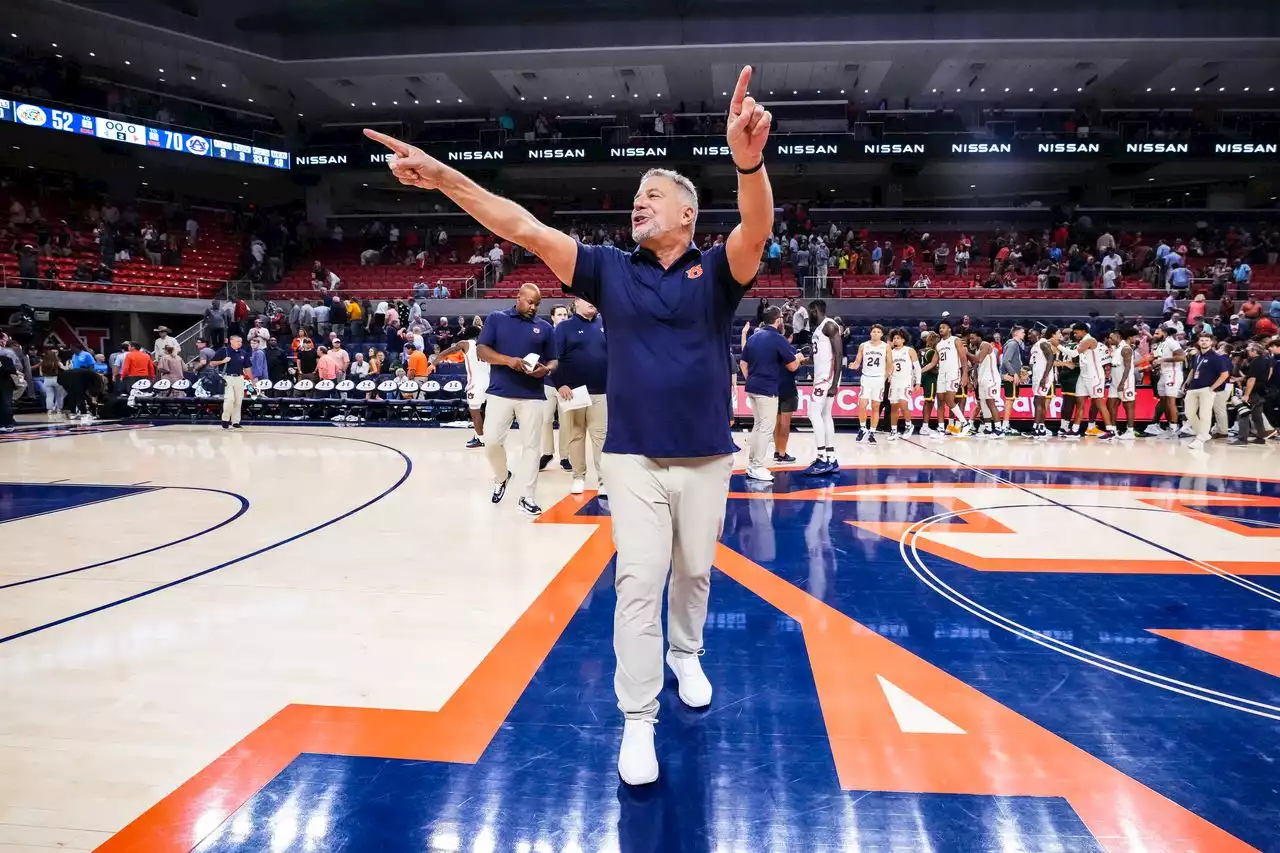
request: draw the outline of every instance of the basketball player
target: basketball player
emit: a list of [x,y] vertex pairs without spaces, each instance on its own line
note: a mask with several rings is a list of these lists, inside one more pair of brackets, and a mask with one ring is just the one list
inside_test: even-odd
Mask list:
[[651,170],[641,179],[631,214],[632,238],[640,248],[630,253],[605,245],[585,245],[542,223],[517,204],[487,192],[459,172],[410,145],[368,129],[365,133],[394,152],[388,166],[402,184],[439,190],[491,232],[537,254],[571,293],[597,306],[610,331],[607,398],[610,414],[603,463],[609,488],[616,548],[614,646],[617,659],[615,689],[625,720],[617,769],[624,784],[655,782],[659,773],[653,735],[663,681],[663,592],[671,578],[667,599],[669,650],[665,660],[675,673],[682,702],[700,708],[710,704],[713,690],[700,665],[712,561],[724,521],[735,446],[731,437],[727,353],[734,315],[746,288],[754,282],[763,248],[773,228],[774,200],[762,157],[772,118],[747,92],[751,67],[742,70],[729,105],[726,138],[737,176],[737,201],[741,219],[723,243],[702,252],[691,246],[698,205],[696,189],[687,178],[671,170]]
[[980,341],[975,358],[977,363],[976,392],[978,405],[983,417],[983,423],[977,437],[989,439],[1003,437],[1003,429],[1002,418],[1005,406],[1002,394],[1001,379],[997,354],[992,333],[988,331],[977,333]]
[[1072,430],[1068,437],[1080,438],[1086,408],[1080,403],[1085,399],[1091,400],[1094,411],[1100,413],[1104,423],[1104,429],[1099,438],[1103,440],[1111,440],[1116,437],[1105,401],[1106,392],[1104,375],[1097,340],[1089,334],[1089,327],[1083,323],[1075,323],[1072,328],[1080,363],[1080,373],[1076,388],[1077,408],[1074,416]]
[[1080,377],[1079,358],[1074,339],[1067,331],[1063,331],[1055,363],[1056,373],[1056,380],[1061,390],[1062,400],[1058,437],[1068,437],[1071,431],[1070,426],[1075,414],[1077,403],[1076,388]]
[[490,365],[478,358],[476,341],[481,331],[479,327],[470,324],[463,332],[464,338],[441,352],[428,370],[429,377],[443,358],[457,352],[463,352],[467,378],[465,391],[468,408],[474,429],[473,437],[464,445],[468,448],[483,448],[484,409],[490,377]]
[[977,435],[984,422],[984,407],[980,404],[978,396],[978,379],[980,362],[978,356],[984,340],[980,332],[972,330],[960,340],[966,350],[967,362],[966,383],[962,388],[960,407],[962,412],[968,410],[968,396],[971,392],[974,397],[973,415],[965,428],[965,434],[970,437]]
[[[542,454],[540,458],[540,469],[544,469],[555,456],[555,422],[560,400],[557,388],[561,383],[548,376],[544,381],[544,394],[546,401],[542,431]],[[567,441],[562,425],[560,436],[560,459],[562,470],[571,471],[572,467],[567,450]],[[553,329],[569,317],[569,310],[566,306],[558,305],[551,310],[551,322]]]
[[1003,435],[1008,436],[1016,435],[1017,431],[1011,428],[1010,421],[1015,404],[1018,399],[1020,385],[1026,378],[1027,371],[1024,365],[1024,360],[1028,345],[1025,341],[1026,331],[1022,326],[1015,325],[1011,329],[1009,339],[1005,342],[1003,351],[1000,356],[1000,368],[1002,379],[1002,387],[1005,403],[1002,421]]
[[1155,422],[1147,430],[1148,434],[1176,439],[1180,427],[1177,405],[1178,398],[1183,392],[1186,353],[1174,336],[1174,328],[1161,325],[1153,333],[1154,344],[1151,354],[1151,365],[1156,371],[1156,393],[1165,411],[1169,426],[1168,430],[1162,431]]
[[1108,337],[1108,342],[1112,353],[1111,380],[1108,391],[1108,401],[1112,423],[1119,423],[1119,406],[1123,403],[1126,415],[1127,429],[1118,432],[1117,437],[1123,440],[1132,440],[1135,436],[1134,430],[1136,391],[1136,344],[1138,337],[1138,331],[1131,327],[1111,331]]
[[938,364],[937,393],[939,433],[959,437],[965,435],[966,418],[956,402],[956,395],[962,388],[963,378],[967,372],[967,351],[964,345],[952,336],[950,321],[944,320],[939,323],[937,347]]
[[811,301],[808,306],[812,330],[811,340],[813,351],[813,381],[808,412],[813,430],[816,453],[815,458],[804,473],[811,476],[822,476],[836,473],[839,469],[834,446],[834,420],[832,410],[833,401],[838,390],[841,366],[843,359],[843,341],[839,324],[826,315],[827,306],[823,299]]
[[1112,415],[1112,423],[1115,423],[1114,414],[1109,405],[1109,391],[1112,380],[1112,351],[1105,339],[1097,341],[1096,351],[1104,380],[1104,398],[1100,407],[1090,400],[1089,408],[1086,412],[1084,422],[1087,426],[1083,434],[1089,437],[1100,437],[1102,430],[1096,425],[1100,415],[1100,409],[1107,409],[1108,413]]
[[890,334],[890,357],[892,368],[889,383],[890,427],[889,440],[894,441],[899,438],[898,424],[901,419],[906,425],[907,434],[910,435],[911,423],[909,409],[910,394],[920,385],[920,365],[918,355],[914,349],[906,345],[907,334],[904,329],[894,329]]
[[921,437],[930,437],[936,434],[929,425],[933,411],[937,385],[939,359],[937,350],[938,334],[932,331],[926,331],[922,337],[923,348],[919,356],[921,366],[920,381],[922,392],[922,418],[918,433]]
[[[860,391],[858,405],[859,432],[856,441],[876,444],[875,433],[878,427],[881,402],[884,398],[888,349],[884,337],[884,327],[875,323],[870,330],[870,340],[860,344],[852,368],[855,372],[861,369]],[[871,431],[867,430],[868,410],[870,414]]]
[[1030,357],[1035,421],[1031,435],[1033,439],[1048,439],[1050,435],[1046,422],[1053,396],[1055,372],[1055,361],[1061,341],[1061,333],[1057,328],[1052,326],[1045,329],[1043,336],[1033,344]]

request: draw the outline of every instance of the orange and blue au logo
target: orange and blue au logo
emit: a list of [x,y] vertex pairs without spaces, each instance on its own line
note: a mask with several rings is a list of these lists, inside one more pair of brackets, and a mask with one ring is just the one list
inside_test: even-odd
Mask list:
[[686,272],[686,277],[690,279],[696,279],[703,275],[703,268],[701,264],[697,264],[690,268]]

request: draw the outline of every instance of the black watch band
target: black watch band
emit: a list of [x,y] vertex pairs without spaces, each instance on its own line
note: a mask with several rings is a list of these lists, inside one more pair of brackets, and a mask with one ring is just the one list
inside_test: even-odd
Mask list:
[[744,169],[735,165],[737,172],[742,175],[746,175],[753,174],[762,169],[764,165],[763,158],[754,166],[748,169]]

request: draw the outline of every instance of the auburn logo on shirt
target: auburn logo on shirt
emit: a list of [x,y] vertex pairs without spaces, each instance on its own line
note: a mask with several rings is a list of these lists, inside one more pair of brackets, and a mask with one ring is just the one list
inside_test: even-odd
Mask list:
[[536,335],[539,335],[541,332],[540,328],[534,327],[532,332]]
[[701,264],[697,264],[686,271],[686,277],[690,279],[695,279],[703,275],[703,268]]

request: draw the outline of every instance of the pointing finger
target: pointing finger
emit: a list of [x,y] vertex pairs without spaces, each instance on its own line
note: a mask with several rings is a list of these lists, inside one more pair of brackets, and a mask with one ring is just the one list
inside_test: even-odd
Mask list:
[[737,81],[733,95],[731,99],[731,111],[735,114],[741,111],[744,98],[746,94],[752,74],[752,67],[748,65],[743,68]]
[[365,128],[364,133],[366,137],[382,144],[397,154],[402,156],[406,156],[410,154],[412,149],[409,145],[395,138],[377,131]]

